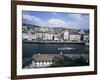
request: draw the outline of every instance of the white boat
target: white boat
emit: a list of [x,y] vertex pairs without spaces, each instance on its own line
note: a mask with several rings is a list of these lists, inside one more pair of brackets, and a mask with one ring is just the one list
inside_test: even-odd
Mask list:
[[58,48],[58,50],[71,50],[76,48],[66,47],[60,47],[62,48]]

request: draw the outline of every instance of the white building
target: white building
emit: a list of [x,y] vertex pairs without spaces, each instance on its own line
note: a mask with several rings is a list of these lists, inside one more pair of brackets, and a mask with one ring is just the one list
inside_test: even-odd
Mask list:
[[60,60],[63,59],[65,59],[59,54],[34,54],[32,57],[32,66],[35,67],[48,67],[55,63],[55,62]]
[[53,38],[53,34],[51,33],[43,33],[43,40],[52,40]]
[[23,41],[24,39],[28,39],[29,37],[27,33],[22,33],[22,37]]
[[70,41],[80,41],[81,37],[80,35],[76,34],[71,34],[70,37]]
[[83,39],[85,41],[89,41],[89,34],[84,34]]
[[39,32],[33,33],[27,32],[29,33],[22,33],[22,37],[23,39],[32,40],[53,40],[53,34],[48,32]]
[[37,38],[35,34],[31,34],[31,38],[32,40],[36,40],[36,38]]
[[41,40],[52,40],[53,38],[53,34],[48,32],[39,32],[35,33],[37,41],[38,39]]
[[80,41],[81,40],[81,36],[80,33],[79,33],[76,31],[71,31],[69,35],[69,40],[72,41]]
[[64,40],[69,40],[69,32],[67,30],[65,31],[63,36]]
[[54,57],[55,56],[49,55],[45,55],[47,54],[42,55],[44,54],[40,55],[37,54],[33,55],[32,59],[32,63],[33,67],[45,67],[49,66],[53,64],[53,61],[52,61]]
[[54,39],[55,41],[59,41],[60,39],[58,34],[54,34]]
[[37,40],[42,40],[43,35],[42,37],[43,34],[40,32],[37,32],[35,33],[36,37]]

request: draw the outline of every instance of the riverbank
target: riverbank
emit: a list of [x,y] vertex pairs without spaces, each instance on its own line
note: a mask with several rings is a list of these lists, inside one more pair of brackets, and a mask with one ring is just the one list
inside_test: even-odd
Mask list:
[[64,42],[64,44],[68,43],[71,44],[69,43],[76,44],[85,44],[87,42],[83,41],[42,41],[30,40],[24,40],[21,42],[28,43],[59,43],[63,44]]

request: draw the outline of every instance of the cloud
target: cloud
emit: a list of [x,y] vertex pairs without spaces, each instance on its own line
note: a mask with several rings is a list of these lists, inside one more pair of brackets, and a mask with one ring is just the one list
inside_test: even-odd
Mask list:
[[88,30],[89,26],[89,15],[85,14],[69,14],[69,16],[71,20],[69,20],[68,19],[67,24],[74,28],[82,28],[86,29],[87,28]]
[[25,21],[35,25],[40,25],[38,26],[43,25],[44,25],[44,21],[37,17],[32,15],[27,14],[23,14],[23,20],[25,20]]
[[34,16],[29,15],[27,14],[23,14],[23,19],[25,19],[31,21],[42,21],[40,19]]
[[[78,14],[74,13],[76,14],[72,13],[65,15],[67,16],[63,16],[60,18],[56,16],[59,16],[56,12],[51,14],[56,15],[51,18],[50,16],[50,18],[45,20],[46,19],[41,19],[41,18],[34,15],[32,15],[28,13],[23,13],[23,23],[31,24],[41,26],[54,27],[58,27],[73,28],[83,28],[88,29],[89,27],[89,15],[85,14]],[[45,15],[44,17],[46,17]]]
[[35,15],[30,15],[25,13],[24,15],[23,13],[23,21],[26,23],[40,26],[54,27],[61,27],[66,26],[66,24],[63,20],[52,18],[46,21],[43,20],[38,17],[34,16]]
[[53,18],[51,19],[50,19],[46,22],[52,27],[64,27],[68,25],[62,20]]

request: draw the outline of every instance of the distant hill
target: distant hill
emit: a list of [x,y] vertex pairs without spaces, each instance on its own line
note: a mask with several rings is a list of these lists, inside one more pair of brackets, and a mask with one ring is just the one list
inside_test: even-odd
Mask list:
[[22,26],[27,26],[29,28],[36,28],[36,27],[40,28],[40,26],[29,24],[22,24]]

